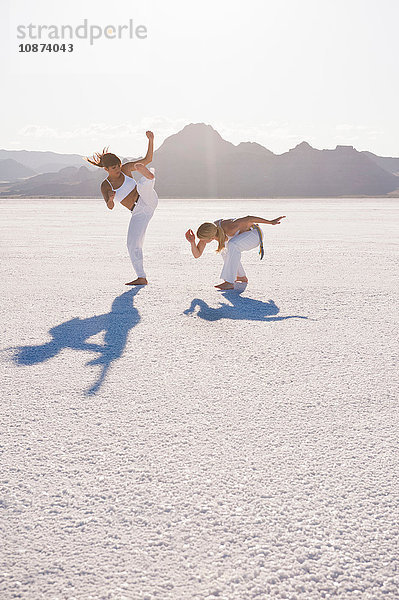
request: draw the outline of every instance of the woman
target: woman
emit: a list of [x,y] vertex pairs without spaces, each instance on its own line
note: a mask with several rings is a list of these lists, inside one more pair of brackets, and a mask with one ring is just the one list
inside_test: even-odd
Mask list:
[[[109,153],[104,149],[102,153],[97,153],[90,159],[86,157],[87,161],[96,166],[103,168],[107,171],[108,177],[101,183],[101,192],[108,208],[112,210],[117,201],[132,213],[128,230],[127,243],[129,253],[137,278],[125,285],[147,285],[148,281],[143,265],[143,253],[142,249],[146,230],[149,222],[158,204],[158,197],[154,189],[155,178],[153,169],[149,170],[145,165],[149,164],[152,160],[154,135],[151,131],[147,131],[146,135],[148,139],[148,149],[145,158],[137,161],[128,162],[122,165],[120,160],[115,154]],[[132,171],[137,171],[141,176],[137,182],[132,176]]]
[[267,220],[253,215],[235,219],[221,219],[212,223],[204,223],[198,228],[197,235],[199,239],[198,244],[191,228],[184,235],[191,245],[191,250],[194,257],[199,258],[202,254],[207,244],[213,241],[218,241],[217,253],[222,251],[224,266],[221,273],[221,278],[224,282],[214,286],[221,290],[234,289],[234,281],[249,282],[241,263],[241,252],[260,246],[261,259],[263,255],[263,238],[259,223],[278,225],[285,215],[272,220]]

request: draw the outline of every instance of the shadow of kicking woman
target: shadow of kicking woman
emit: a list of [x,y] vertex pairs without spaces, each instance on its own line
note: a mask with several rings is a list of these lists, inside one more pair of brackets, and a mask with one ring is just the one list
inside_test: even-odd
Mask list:
[[[114,299],[110,312],[83,319],[74,318],[58,325],[49,330],[52,340],[44,344],[33,346],[22,346],[15,349],[14,361],[19,365],[27,366],[44,362],[52,358],[65,348],[98,353],[98,357],[85,364],[89,365],[101,365],[101,371],[95,383],[86,391],[86,395],[93,395],[98,391],[104,381],[108,371],[114,361],[121,357],[125,348],[129,331],[140,321],[140,316],[137,310],[133,305],[133,297],[143,288],[133,288]],[[104,344],[93,343],[86,341],[91,337],[105,330],[104,339]]]

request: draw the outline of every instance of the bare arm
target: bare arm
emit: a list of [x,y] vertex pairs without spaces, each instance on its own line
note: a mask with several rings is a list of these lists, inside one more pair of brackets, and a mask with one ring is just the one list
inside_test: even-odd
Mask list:
[[154,134],[150,131],[146,131],[146,135],[148,139],[148,147],[146,155],[143,159],[138,159],[137,161],[133,161],[126,163],[122,166],[122,170],[126,175],[131,175],[132,171],[137,170],[137,165],[139,164],[146,165],[152,162],[153,156]]
[[107,206],[111,211],[114,207],[114,201],[115,193],[112,189],[108,182],[104,181],[103,181],[101,185],[101,190],[104,200]]
[[255,224],[261,223],[275,225],[280,224],[281,219],[285,218],[285,216],[281,216],[277,218],[272,220],[268,220],[260,217],[248,215],[248,216],[240,218],[230,222],[225,222],[224,228],[226,231],[227,235],[232,236],[238,231],[242,232],[247,231]]
[[261,223],[269,224],[274,225],[280,224],[281,219],[286,218],[285,216],[281,216],[271,220],[264,219],[260,217],[252,216],[247,216],[249,217],[245,217],[250,220],[249,221],[250,225]]
[[186,232],[185,236],[186,238],[189,242],[191,246],[191,250],[194,257],[194,258],[198,258],[202,255],[204,250],[206,246],[206,241],[204,240],[199,240],[198,244],[195,243],[195,236],[192,230],[190,229]]

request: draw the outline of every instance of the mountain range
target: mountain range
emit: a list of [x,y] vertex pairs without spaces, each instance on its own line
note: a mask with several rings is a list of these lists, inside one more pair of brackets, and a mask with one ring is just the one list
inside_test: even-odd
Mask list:
[[[244,142],[235,145],[223,139],[218,132],[209,125],[200,123],[187,125],[179,132],[167,138],[155,153],[153,163],[157,176],[156,188],[160,197],[181,198],[257,198],[280,197],[399,196],[399,158],[381,157],[367,151],[359,152],[351,146],[338,146],[332,150],[318,150],[303,142],[279,156],[256,142]],[[45,152],[0,150],[0,197],[101,197],[99,186],[107,173],[90,165],[80,155]]]

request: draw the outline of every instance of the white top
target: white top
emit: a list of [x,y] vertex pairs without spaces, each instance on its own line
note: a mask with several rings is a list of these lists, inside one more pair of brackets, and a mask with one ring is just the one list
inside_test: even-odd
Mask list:
[[121,186],[115,189],[113,187],[111,183],[107,177],[106,181],[110,184],[111,188],[115,193],[114,201],[120,202],[126,198],[131,191],[133,191],[137,184],[135,179],[124,174],[124,180]]

